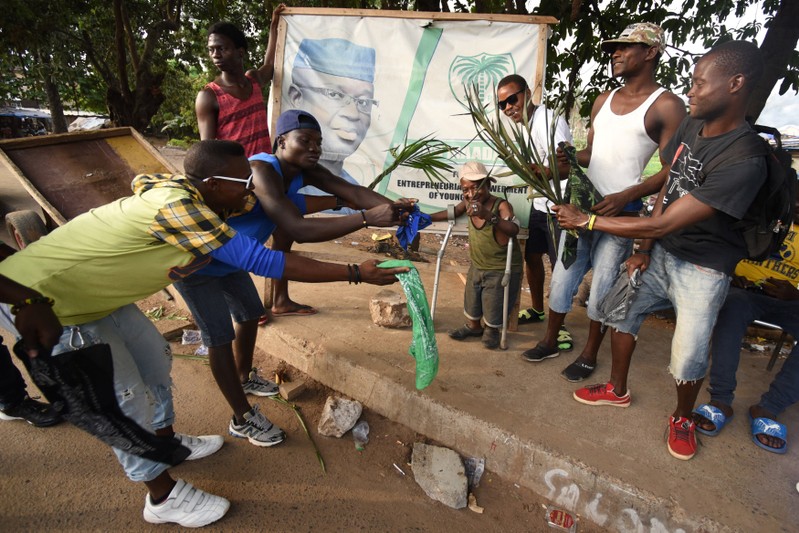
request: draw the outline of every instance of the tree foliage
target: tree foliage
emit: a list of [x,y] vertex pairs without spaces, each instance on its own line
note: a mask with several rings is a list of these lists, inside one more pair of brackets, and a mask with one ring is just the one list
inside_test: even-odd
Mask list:
[[[669,45],[662,59],[658,75],[659,82],[677,94],[686,93],[690,85],[691,66],[702,52],[695,52],[697,46],[704,51],[719,43],[733,39],[753,40],[764,26],[768,29],[761,46],[766,63],[764,78],[755,93],[748,113],[755,118],[760,114],[772,89],[780,80],[780,93],[799,90],[799,53],[796,49],[799,38],[799,3],[795,0],[636,0],[542,0],[535,13],[554,16],[560,20],[550,42],[552,51],[547,62],[548,74],[547,87],[553,97],[565,99],[567,104],[581,101],[581,115],[588,116],[592,102],[601,91],[618,85],[618,81],[611,79],[606,68],[598,68],[585,75],[584,68],[590,64],[608,65],[608,57],[600,51],[600,42],[618,35],[630,22],[653,22],[663,27]],[[727,26],[728,18],[736,21],[734,26]]]
[[[263,56],[271,13],[277,2],[254,3],[246,0],[6,0],[0,14],[0,67],[5,74],[0,80],[0,99],[46,99],[55,117],[63,99],[70,107],[108,111],[114,123],[145,130],[154,118],[160,129],[166,124],[182,135],[196,127],[193,116],[193,94],[215,74],[205,55],[205,28],[219,20],[228,20],[240,26],[250,40],[249,66],[257,66]],[[578,102],[586,115],[596,94],[616,84],[602,67],[586,72],[588,66],[606,64],[598,43],[617,34],[631,21],[652,21],[664,27],[670,45],[658,74],[661,83],[678,93],[687,90],[690,68],[695,59],[686,42],[706,47],[730,38],[752,39],[763,26],[769,29],[761,45],[766,59],[766,75],[750,111],[756,116],[777,83],[781,93],[799,90],[799,54],[795,49],[799,34],[799,0],[541,0],[532,2],[534,13],[559,18],[550,42],[547,83],[550,96],[569,106]],[[450,10],[450,3],[443,0],[318,0],[290,2],[292,6],[380,9]],[[525,0],[453,0],[453,10],[480,13],[527,13]],[[729,28],[724,21],[747,14],[747,21]]]

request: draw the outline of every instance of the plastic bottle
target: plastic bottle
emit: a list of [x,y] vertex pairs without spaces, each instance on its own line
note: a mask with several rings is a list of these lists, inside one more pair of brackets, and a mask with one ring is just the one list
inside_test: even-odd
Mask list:
[[363,419],[356,424],[352,430],[353,439],[354,441],[356,450],[363,451],[364,447],[369,441],[368,435],[370,430],[368,422]]

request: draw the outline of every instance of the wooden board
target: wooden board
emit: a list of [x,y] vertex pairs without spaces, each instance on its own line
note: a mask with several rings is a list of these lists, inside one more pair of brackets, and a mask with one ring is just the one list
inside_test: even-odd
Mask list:
[[139,173],[176,173],[174,167],[165,159],[139,134],[131,128],[115,128],[90,132],[83,132],[4,141],[0,142],[0,171],[11,173],[57,224],[61,224],[91,209],[131,194],[130,182]]

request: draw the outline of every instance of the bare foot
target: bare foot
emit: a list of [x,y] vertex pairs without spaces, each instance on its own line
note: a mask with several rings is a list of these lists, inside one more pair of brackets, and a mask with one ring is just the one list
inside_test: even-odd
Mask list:
[[308,316],[316,314],[318,311],[314,308],[310,306],[301,304],[291,301],[289,301],[287,305],[275,306],[272,307],[272,315],[276,317],[285,316]]

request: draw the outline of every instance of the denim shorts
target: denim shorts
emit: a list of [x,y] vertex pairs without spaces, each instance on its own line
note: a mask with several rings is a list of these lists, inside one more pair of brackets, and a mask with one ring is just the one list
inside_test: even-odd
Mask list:
[[[110,346],[113,361],[114,387],[118,403],[123,413],[145,429],[152,431],[170,426],[174,423],[171,370],[172,366],[172,354],[169,344],[152,323],[133,303],[122,307],[102,319],[76,326],[66,326],[58,343],[53,350],[53,356],[96,344],[105,343]],[[168,469],[169,465],[140,457],[116,448],[112,448],[129,479],[138,482],[151,481]]]
[[654,245],[649,266],[641,276],[641,285],[625,319],[607,325],[623,333],[627,333],[637,337],[641,324],[649,313],[673,307],[677,317],[671,349],[671,359],[669,371],[678,383],[693,382],[705,377],[708,366],[709,344],[719,311],[724,302],[729,289],[730,277],[722,272],[682,260],[667,252],[658,244]]
[[230,316],[238,323],[256,320],[265,313],[264,305],[248,272],[238,271],[224,276],[209,276],[194,274],[174,284],[186,303],[200,329],[203,342],[207,347],[221,346],[232,342],[236,338]]
[[[581,233],[578,241],[575,261],[566,270],[560,257],[555,265],[552,276],[549,300],[549,307],[552,311],[565,314],[571,310],[573,300],[587,272],[593,268],[593,275],[589,297],[587,312],[589,319],[602,322],[604,316],[598,309],[599,304],[614,285],[621,263],[632,255],[634,239],[619,237],[599,231],[587,231]],[[562,253],[566,234],[565,230],[560,237],[559,253]]]
[[[486,326],[494,328],[501,328],[503,323],[504,288],[501,283],[505,271],[484,271],[471,266],[467,276],[464,298],[464,314],[468,319],[478,321],[482,318]],[[521,279],[521,272],[512,272],[509,281],[509,292],[508,313],[514,307],[520,289]]]

